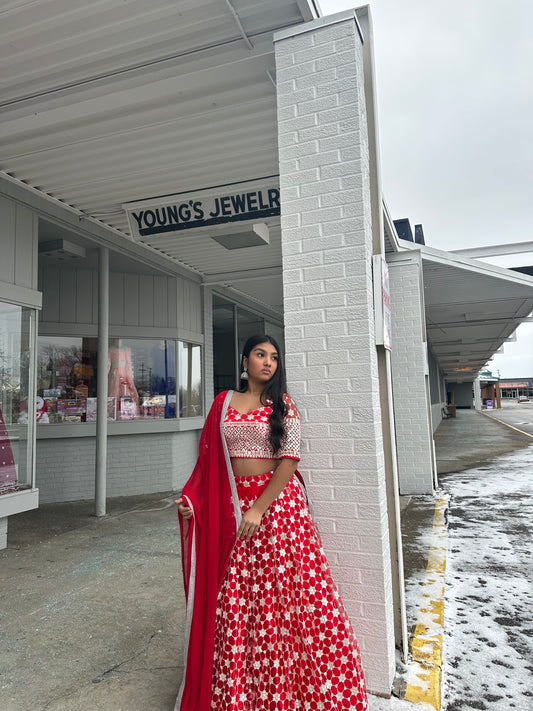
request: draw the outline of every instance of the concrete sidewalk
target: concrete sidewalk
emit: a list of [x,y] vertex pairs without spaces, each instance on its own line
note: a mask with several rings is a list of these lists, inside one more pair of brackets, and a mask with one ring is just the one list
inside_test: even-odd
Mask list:
[[[92,502],[46,505],[10,519],[8,548],[0,552],[2,661],[0,683],[0,710],[14,711],[171,711],[182,674],[184,600],[178,551],[178,522],[171,492],[156,495],[110,500],[106,519],[92,518]],[[456,471],[495,455],[530,444],[531,440],[475,412],[459,411],[457,419],[443,421],[436,436],[438,462],[447,471]],[[406,500],[402,518],[411,634],[415,631],[421,579],[426,573],[435,508],[435,497],[414,497]],[[385,700],[379,700],[379,709],[388,708]]]
[[[473,410],[464,410],[458,409],[456,418],[444,419],[437,429],[434,436],[437,458],[437,468],[439,474],[461,471],[468,468],[474,467],[483,462],[505,453],[528,446],[532,441],[531,437],[488,417],[498,417],[499,410],[486,411],[486,415]],[[511,411],[515,406],[515,402],[506,404],[505,412]]]
[[92,518],[92,502],[45,505],[38,509],[10,519],[9,548],[0,553],[1,587],[2,591],[1,622],[2,674],[0,684],[0,708],[4,711],[127,711],[169,711],[173,706],[181,676],[184,612],[184,599],[178,553],[178,523],[173,496],[156,495],[109,500],[109,516],[103,519]]

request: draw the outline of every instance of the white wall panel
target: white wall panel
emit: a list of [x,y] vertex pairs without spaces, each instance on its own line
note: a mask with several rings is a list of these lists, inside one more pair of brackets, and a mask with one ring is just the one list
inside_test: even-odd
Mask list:
[[[35,289],[37,284],[37,262],[36,239],[36,218],[33,212],[29,208],[17,204],[16,209],[15,240],[15,264],[14,283],[20,286]],[[5,258],[2,252],[2,261]]]
[[[180,329],[199,334],[203,333],[201,289],[200,285],[181,278],[131,273],[110,272],[110,326],[129,326],[139,331],[134,334],[142,336],[142,328]],[[41,321],[46,324],[45,331],[52,333],[54,324],[71,324],[96,326],[98,317],[98,275],[95,270],[60,267],[50,261],[39,269],[39,287],[43,293],[43,309]]]
[[92,305],[94,297],[97,292],[93,292],[93,272],[86,270],[80,270],[76,272],[76,299],[75,303],[76,309],[76,323],[93,323],[93,310]]
[[138,279],[138,275],[130,274],[124,274],[124,325],[138,326],[139,322],[139,296],[138,292],[139,286]]
[[[22,290],[32,290],[36,297],[37,281],[37,242],[36,217],[30,209],[0,194],[0,280],[5,298],[14,299],[19,303],[36,304],[31,294]],[[21,290],[12,290],[11,286],[21,287]],[[15,298],[15,291],[19,295]]]
[[14,269],[15,259],[15,236],[16,214],[16,207],[14,203],[0,196],[0,242],[1,246],[0,273],[0,280],[9,283],[14,283],[15,275]]
[[154,280],[153,276],[139,275],[139,326],[153,326],[154,322]]
[[124,275],[121,273],[111,273],[110,278],[109,292],[110,294],[110,324],[124,324]]
[[171,325],[168,319],[167,307],[169,292],[169,280],[165,277],[154,277],[153,283],[154,289],[154,327],[167,327],[167,325]]
[[60,290],[59,309],[59,321],[72,323],[76,323],[76,270],[61,269],[59,275]]

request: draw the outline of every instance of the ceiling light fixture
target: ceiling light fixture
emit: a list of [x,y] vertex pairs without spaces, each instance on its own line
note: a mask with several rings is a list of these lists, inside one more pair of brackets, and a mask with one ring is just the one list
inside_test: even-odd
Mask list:
[[41,256],[49,257],[61,261],[67,261],[75,259],[82,259],[86,257],[86,251],[83,246],[75,244],[64,239],[57,239],[41,243],[40,242],[38,250]]
[[254,223],[251,229],[246,229],[246,231],[234,232],[228,234],[220,233],[215,233],[211,235],[212,239],[228,250],[240,249],[257,246],[269,245],[269,231],[268,226],[264,223]]

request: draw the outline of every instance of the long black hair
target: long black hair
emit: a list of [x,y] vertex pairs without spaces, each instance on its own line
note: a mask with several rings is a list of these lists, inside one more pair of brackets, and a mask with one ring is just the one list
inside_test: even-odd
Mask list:
[[[276,350],[278,355],[277,368],[273,376],[266,384],[260,396],[260,400],[263,405],[267,405],[267,397],[271,400],[272,413],[270,417],[270,428],[269,441],[275,454],[280,448],[282,439],[285,432],[283,424],[283,420],[285,415],[285,404],[283,400],[283,396],[286,391],[286,380],[280,348],[275,339],[271,336],[264,334],[257,334],[249,337],[243,348],[241,360],[241,374],[244,369],[244,358],[248,359],[251,351],[258,345],[264,343],[270,343]],[[248,388],[248,381],[241,378],[239,392],[245,392]]]

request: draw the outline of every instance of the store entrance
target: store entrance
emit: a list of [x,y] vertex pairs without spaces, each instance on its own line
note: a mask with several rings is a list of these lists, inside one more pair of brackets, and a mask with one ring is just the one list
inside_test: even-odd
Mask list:
[[213,299],[213,356],[214,378],[214,396],[225,390],[238,387],[240,375],[239,365],[243,347],[246,341],[250,336],[261,333],[267,333],[275,338],[284,351],[283,332],[281,325],[268,321],[263,317],[214,294]]

